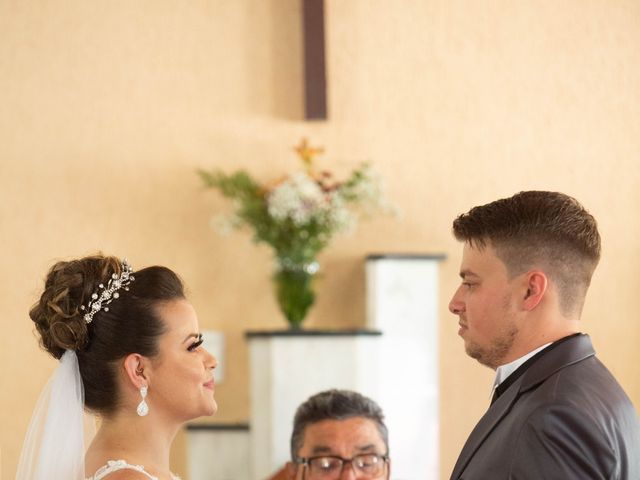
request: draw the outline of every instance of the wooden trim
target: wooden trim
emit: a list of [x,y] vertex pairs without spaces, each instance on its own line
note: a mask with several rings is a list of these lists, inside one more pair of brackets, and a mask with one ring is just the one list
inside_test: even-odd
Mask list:
[[326,329],[324,330],[291,329],[289,330],[269,330],[249,331],[245,332],[245,337],[249,339],[255,338],[274,337],[360,337],[381,336],[382,332],[378,330],[365,329],[333,330]]

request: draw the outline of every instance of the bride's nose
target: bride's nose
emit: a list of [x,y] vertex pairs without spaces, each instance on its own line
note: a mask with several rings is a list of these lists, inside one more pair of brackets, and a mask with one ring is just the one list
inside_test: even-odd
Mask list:
[[216,368],[218,363],[216,357],[209,352],[209,351],[205,349],[206,354],[205,355],[204,363],[207,368],[210,369],[214,369]]

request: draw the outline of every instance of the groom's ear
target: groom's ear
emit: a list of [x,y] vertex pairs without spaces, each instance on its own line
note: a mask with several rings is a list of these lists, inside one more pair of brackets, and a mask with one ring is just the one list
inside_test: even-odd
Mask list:
[[125,357],[123,365],[128,382],[137,389],[139,389],[143,386],[147,386],[149,378],[148,371],[145,371],[147,364],[146,358],[139,354],[133,353]]
[[540,303],[547,292],[548,282],[547,275],[543,272],[538,270],[534,270],[527,273],[524,280],[526,282],[523,289],[527,289],[523,296],[522,301],[523,308],[528,311],[535,309]]

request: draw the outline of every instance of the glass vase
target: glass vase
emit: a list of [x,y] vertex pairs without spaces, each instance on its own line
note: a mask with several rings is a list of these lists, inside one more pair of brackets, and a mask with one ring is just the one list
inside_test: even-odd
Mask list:
[[314,279],[319,269],[319,265],[317,261],[303,262],[296,262],[286,258],[277,258],[277,263],[276,270],[273,276],[277,301],[280,309],[287,320],[291,329],[299,329],[308,312],[315,300],[315,293],[313,287]]

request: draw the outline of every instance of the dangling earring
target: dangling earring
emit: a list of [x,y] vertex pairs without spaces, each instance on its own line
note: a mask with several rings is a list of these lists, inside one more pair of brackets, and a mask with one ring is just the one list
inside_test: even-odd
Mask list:
[[146,386],[142,386],[139,391],[142,398],[141,402],[138,404],[137,409],[137,413],[140,417],[144,417],[145,416],[149,413],[149,409],[148,405],[145,400],[145,399],[147,395],[148,387]]

